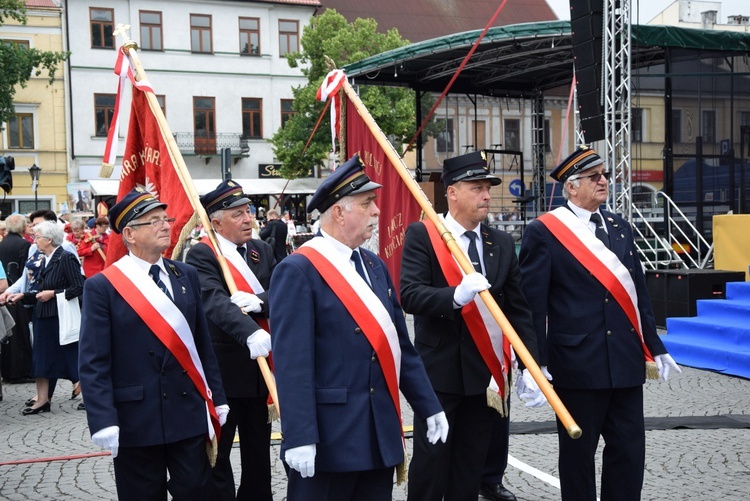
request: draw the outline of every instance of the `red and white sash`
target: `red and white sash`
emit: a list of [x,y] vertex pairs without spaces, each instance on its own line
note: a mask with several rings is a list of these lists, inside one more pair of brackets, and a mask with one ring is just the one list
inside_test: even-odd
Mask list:
[[603,285],[625,313],[636,332],[643,348],[646,361],[651,362],[653,358],[644,342],[636,288],[628,269],[623,265],[615,254],[609,249],[592,233],[587,225],[575,214],[564,206],[558,208],[537,218],[572,255],[582,265]]
[[130,255],[126,255],[112,265],[101,272],[119,294],[170,352],[189,376],[206,403],[208,439],[219,438],[220,428],[218,417],[212,399],[212,393],[207,382],[201,360],[197,351],[191,329],[183,314],[169,298],[156,284],[146,272],[137,265]]
[[[507,376],[510,365],[510,345],[508,340],[481,298],[477,295],[473,300],[461,309],[461,314],[478,349],[485,363],[489,369],[498,387],[497,393],[502,397],[504,404],[502,410],[493,405],[503,416],[507,410]],[[426,220],[422,221],[426,228],[432,245],[444,276],[449,286],[454,287],[460,284],[464,275],[432,221]],[[458,236],[454,234],[454,238],[468,258],[467,250]]]
[[[239,253],[236,245],[216,234],[217,239],[222,254],[226,260],[231,274],[239,291],[242,291],[257,295],[265,291],[265,290],[246,262]],[[269,332],[270,332],[267,318],[259,318],[253,317],[260,327]],[[218,259],[218,254],[207,235],[200,240],[211,248]]]
[[399,390],[401,359],[401,351],[397,331],[388,311],[366,282],[325,237],[315,237],[295,251],[308,259],[344,306],[360,328],[375,351],[387,384],[402,430],[403,426],[400,407]]

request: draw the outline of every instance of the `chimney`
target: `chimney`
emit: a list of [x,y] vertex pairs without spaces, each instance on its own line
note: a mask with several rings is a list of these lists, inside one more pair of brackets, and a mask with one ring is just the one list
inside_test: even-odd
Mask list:
[[709,10],[707,11],[701,12],[702,28],[705,29],[713,29],[713,28],[717,22],[717,10]]

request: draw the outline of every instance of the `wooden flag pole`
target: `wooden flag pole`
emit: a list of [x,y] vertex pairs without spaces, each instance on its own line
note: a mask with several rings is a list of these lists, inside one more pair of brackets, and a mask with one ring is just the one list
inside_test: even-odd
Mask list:
[[[465,274],[473,273],[475,270],[434,210],[428,199],[411,175],[410,171],[376,123],[347,80],[345,79],[343,89],[372,133],[427,217],[432,221],[454,257]],[[570,437],[575,439],[581,437],[581,429],[575,422],[508,320],[488,290],[479,293],[479,295],[513,347],[516,354],[526,367],[540,388],[567,431]]]
[[[199,196],[189,172],[179,151],[178,147],[155,95],[151,92],[145,92],[150,109],[156,118],[163,138],[167,145],[169,154],[176,171],[187,194],[193,208],[198,215],[201,222],[214,249],[230,294],[234,294],[238,289],[227,264],[226,259],[222,253],[208,215],[200,202]],[[263,377],[277,411],[280,416],[277,390],[274,376],[265,357],[257,357],[257,361]],[[137,44],[132,41],[126,41],[123,45],[123,49],[130,58],[134,67],[137,81],[143,81],[147,80],[145,72],[137,54]]]

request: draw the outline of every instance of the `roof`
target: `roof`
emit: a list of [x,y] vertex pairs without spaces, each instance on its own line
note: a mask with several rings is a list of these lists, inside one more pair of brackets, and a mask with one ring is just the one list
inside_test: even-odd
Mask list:
[[[570,84],[573,68],[572,40],[569,21],[549,21],[491,28],[451,89],[452,93],[529,97],[537,90],[545,91]],[[413,44],[376,55],[346,66],[344,70],[349,77],[359,79],[356,83],[371,85],[404,86],[423,91],[442,92],[480,34],[481,29],[445,36]],[[750,33],[690,29],[667,26],[632,25],[632,66],[636,68],[664,63],[667,54],[666,47],[684,49],[711,51],[722,54],[750,53]]]
[[39,8],[61,8],[55,1],[51,0],[26,0],[25,3],[26,8],[30,9]]
[[[259,179],[255,178],[251,179],[233,179],[241,185],[245,194],[252,195],[277,195],[282,193],[287,194],[307,194],[314,193],[323,179],[319,178],[300,178],[288,181],[281,178]],[[119,187],[119,178],[113,179],[93,179],[89,180],[93,194],[97,196],[117,195]],[[222,179],[193,179],[197,193],[202,195],[214,190]]]
[[279,4],[298,5],[303,5],[319,7],[321,4],[320,0],[253,0],[254,2],[263,3]]
[[[334,9],[350,22],[358,18],[371,18],[376,20],[380,31],[384,32],[393,28],[398,29],[400,36],[414,43],[454,33],[484,28],[501,3],[495,0],[322,0],[322,6],[326,9]],[[493,26],[553,20],[559,19],[545,0],[507,0],[505,7],[501,11]]]

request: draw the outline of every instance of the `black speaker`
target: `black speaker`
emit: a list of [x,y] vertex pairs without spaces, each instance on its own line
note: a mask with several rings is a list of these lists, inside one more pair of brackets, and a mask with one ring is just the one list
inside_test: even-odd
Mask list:
[[696,301],[700,299],[726,299],[726,282],[745,281],[745,273],[740,271],[706,270],[690,269],[688,270],[669,270],[662,272],[666,277],[666,317],[689,317],[698,315]]
[[605,138],[602,92],[603,0],[570,0],[571,12],[572,46],[575,63],[577,98],[582,131],[586,142],[591,143]]
[[667,276],[662,270],[646,270],[646,281],[648,290],[652,305],[657,327],[666,328],[666,312],[667,290]]

